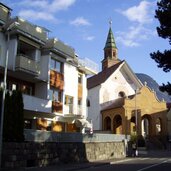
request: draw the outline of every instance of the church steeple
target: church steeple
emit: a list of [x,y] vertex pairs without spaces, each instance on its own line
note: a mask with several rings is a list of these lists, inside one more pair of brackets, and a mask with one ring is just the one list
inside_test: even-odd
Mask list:
[[108,34],[106,42],[104,49],[104,58],[102,62],[102,70],[103,70],[110,67],[114,65],[120,61],[118,58],[117,53],[117,49],[113,33],[111,27],[112,21],[109,22],[110,25]]

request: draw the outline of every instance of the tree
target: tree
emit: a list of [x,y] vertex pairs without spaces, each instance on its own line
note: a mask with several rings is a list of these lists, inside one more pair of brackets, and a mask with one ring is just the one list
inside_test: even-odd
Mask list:
[[11,96],[13,108],[14,113],[15,127],[14,131],[16,141],[23,141],[24,139],[24,107],[22,95],[21,91],[13,91]]
[[[22,93],[19,91],[12,91],[12,92],[11,96],[9,92],[6,93],[5,100],[4,116],[3,131],[3,140],[9,142],[15,141],[16,142],[22,142],[24,139],[24,106],[23,102]],[[2,91],[0,91],[0,94],[2,100]]]
[[[159,21],[160,25],[161,26],[157,27],[157,31],[159,36],[165,39],[168,39],[170,46],[171,44],[171,1],[169,0],[162,0],[158,2],[157,3],[158,8],[155,12],[156,15],[155,16]],[[150,54],[151,58],[154,59],[157,64],[158,62],[158,67],[163,69],[164,72],[170,72],[171,70],[171,50],[164,50],[164,52],[160,52],[159,50],[156,52],[154,52]],[[166,84],[162,84],[162,86],[160,86],[160,90],[168,92],[169,95],[171,95],[171,85],[169,82]]]

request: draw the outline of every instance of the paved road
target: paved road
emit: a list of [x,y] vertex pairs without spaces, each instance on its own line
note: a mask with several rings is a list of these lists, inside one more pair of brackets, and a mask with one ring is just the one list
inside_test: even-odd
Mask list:
[[111,162],[111,164],[107,165],[105,165],[97,167],[92,166],[91,168],[76,170],[79,171],[170,171],[171,169],[171,158],[151,158],[145,157],[147,158],[142,157],[141,158],[137,158],[131,159],[123,160],[116,162]]

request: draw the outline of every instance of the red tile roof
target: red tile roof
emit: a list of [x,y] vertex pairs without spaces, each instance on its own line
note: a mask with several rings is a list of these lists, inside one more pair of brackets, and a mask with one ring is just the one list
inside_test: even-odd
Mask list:
[[92,76],[93,77],[88,78],[87,83],[87,88],[90,89],[95,87],[106,81],[109,76],[114,73],[117,69],[124,61],[124,60],[114,65],[109,68],[106,69],[100,72],[96,75]]

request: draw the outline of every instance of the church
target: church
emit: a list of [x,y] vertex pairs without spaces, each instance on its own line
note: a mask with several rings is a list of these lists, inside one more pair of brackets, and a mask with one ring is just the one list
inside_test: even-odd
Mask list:
[[165,136],[167,135],[167,111],[166,102],[158,98],[155,91],[148,86],[147,82],[142,82],[133,71],[125,60],[120,60],[118,57],[118,50],[115,41],[111,26],[110,26],[108,34],[104,49],[104,57],[102,61],[102,71],[95,75],[87,79],[88,96],[88,100],[89,104],[88,111],[89,116],[92,120],[94,132],[103,132],[116,134],[135,135],[141,135],[145,138],[148,137],[152,137],[160,135]]

